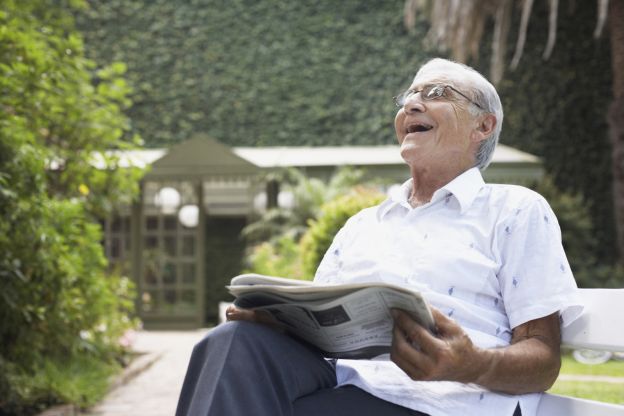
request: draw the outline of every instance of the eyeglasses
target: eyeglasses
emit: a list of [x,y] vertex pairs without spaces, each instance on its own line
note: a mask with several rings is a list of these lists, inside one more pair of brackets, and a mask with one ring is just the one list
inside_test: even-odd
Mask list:
[[421,89],[417,90],[410,89],[406,91],[398,96],[394,97],[395,105],[400,108],[403,107],[408,100],[414,97],[417,93],[421,93],[421,99],[428,101],[435,100],[443,97],[449,99],[448,95],[446,93],[447,88],[458,94],[483,111],[483,107],[455,88],[449,85],[443,84],[426,84]]

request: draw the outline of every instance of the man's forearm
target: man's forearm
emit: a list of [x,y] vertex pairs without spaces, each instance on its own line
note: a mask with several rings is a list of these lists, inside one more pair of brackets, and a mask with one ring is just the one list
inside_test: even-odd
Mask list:
[[[518,394],[544,391],[550,388],[558,376],[561,363],[559,341],[551,338],[544,338],[537,333],[527,338],[517,339],[511,346],[494,349],[482,349],[477,351],[478,373],[474,382],[491,390],[499,391],[512,394]],[[555,320],[558,327],[558,316],[541,319]],[[550,323],[538,323],[538,325],[554,325]]]
[[511,345],[502,348],[484,349],[475,346],[459,325],[438,311],[432,310],[438,327],[438,335],[434,336],[414,321],[406,314],[399,311],[395,312],[395,325],[391,355],[391,359],[414,380],[433,381],[437,380],[456,381],[467,383],[475,383],[492,390],[513,394],[518,394],[543,391],[549,388],[557,377],[560,366],[560,334],[558,313],[522,324],[513,330]]

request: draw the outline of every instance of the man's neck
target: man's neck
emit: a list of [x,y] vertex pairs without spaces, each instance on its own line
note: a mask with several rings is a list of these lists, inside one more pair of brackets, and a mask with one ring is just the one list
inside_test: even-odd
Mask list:
[[411,192],[408,197],[408,201],[412,207],[417,207],[430,202],[433,195],[436,191],[444,186],[471,167],[462,166],[455,169],[450,169],[446,167],[442,169],[438,169],[424,168],[426,169],[411,168],[411,174],[413,179]]

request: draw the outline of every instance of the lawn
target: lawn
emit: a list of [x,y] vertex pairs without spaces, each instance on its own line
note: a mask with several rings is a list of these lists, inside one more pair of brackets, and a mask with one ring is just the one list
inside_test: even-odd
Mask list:
[[[591,381],[568,381],[558,380],[548,392],[564,395],[620,404],[624,404],[624,383],[593,382]],[[570,375],[590,375],[599,376],[622,377],[624,380],[624,361],[611,360],[604,364],[590,365],[582,364],[577,362],[569,355],[564,355],[562,363],[561,374]]]

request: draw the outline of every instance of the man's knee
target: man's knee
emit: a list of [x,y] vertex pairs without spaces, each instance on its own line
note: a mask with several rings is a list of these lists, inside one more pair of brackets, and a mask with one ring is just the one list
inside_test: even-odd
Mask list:
[[204,351],[209,347],[218,346],[222,348],[243,347],[246,345],[256,345],[264,339],[269,339],[275,335],[275,331],[261,324],[243,321],[230,321],[219,325],[209,331],[205,337],[195,346],[195,350],[200,351]]

